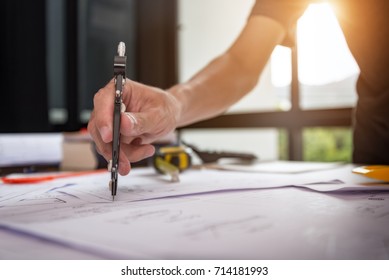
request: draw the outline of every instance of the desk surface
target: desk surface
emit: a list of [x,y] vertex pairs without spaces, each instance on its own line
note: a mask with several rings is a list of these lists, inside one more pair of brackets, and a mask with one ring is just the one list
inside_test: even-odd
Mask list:
[[[122,200],[112,203],[104,198],[102,193],[108,192],[106,185],[108,181],[103,175],[81,178],[71,182],[59,181],[43,186],[33,186],[29,191],[32,197],[15,200],[16,190],[12,193],[8,188],[0,198],[0,259],[203,259],[389,259],[389,192],[380,191],[337,192],[323,193],[289,185],[336,180],[359,183],[372,181],[351,173],[352,165],[347,165],[332,169],[295,174],[274,174],[215,171],[207,172],[196,170],[181,174],[181,184],[175,185],[148,169],[135,170],[128,176],[120,178]],[[164,188],[163,196],[149,196],[162,188]],[[191,192],[184,193],[182,189],[191,187]],[[226,187],[214,189],[214,185]],[[241,188],[233,187],[240,182]],[[32,186],[19,186],[26,189]],[[198,186],[199,192],[193,192]]]

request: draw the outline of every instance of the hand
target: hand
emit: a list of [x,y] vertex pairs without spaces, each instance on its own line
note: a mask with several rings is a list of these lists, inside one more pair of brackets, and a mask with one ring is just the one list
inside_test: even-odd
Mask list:
[[[144,85],[127,79],[123,91],[123,103],[126,108],[125,112],[121,116],[121,125],[120,129],[121,137],[121,145],[119,159],[119,174],[124,175],[129,174],[131,167],[130,162],[135,162],[153,155],[155,151],[154,146],[150,144],[155,140],[167,134],[176,128],[179,109],[179,104],[175,97],[168,92],[161,89]],[[112,79],[107,85],[96,93],[94,99],[94,107],[88,125],[88,130],[92,138],[96,144],[97,151],[108,161],[112,159],[113,119],[114,97],[114,83]]]

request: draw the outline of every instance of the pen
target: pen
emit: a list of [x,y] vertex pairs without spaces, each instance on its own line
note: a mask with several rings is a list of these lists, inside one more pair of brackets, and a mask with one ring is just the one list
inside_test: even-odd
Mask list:
[[118,46],[118,55],[114,57],[114,73],[115,93],[114,102],[113,125],[113,131],[112,154],[112,159],[109,165],[109,168],[111,172],[111,179],[109,183],[109,187],[111,191],[113,201],[117,191],[118,177],[119,162],[120,146],[120,122],[122,107],[122,92],[126,77],[126,67],[125,44],[121,41]]

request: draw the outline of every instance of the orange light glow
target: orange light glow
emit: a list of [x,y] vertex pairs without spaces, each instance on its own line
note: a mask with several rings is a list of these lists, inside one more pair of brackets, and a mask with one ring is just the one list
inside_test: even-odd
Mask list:
[[[357,74],[359,70],[357,65],[349,50],[344,37],[333,10],[330,4],[326,3],[311,4],[299,20],[297,26],[298,62],[300,82],[307,85],[320,85],[338,81]],[[284,86],[290,84],[291,79],[290,60],[290,50],[281,47],[277,47],[272,56],[271,64],[272,72],[272,81],[275,86]]]

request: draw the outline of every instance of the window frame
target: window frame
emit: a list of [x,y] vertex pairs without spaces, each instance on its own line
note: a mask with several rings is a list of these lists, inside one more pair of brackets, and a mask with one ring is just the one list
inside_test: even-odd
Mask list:
[[299,88],[298,69],[298,48],[297,44],[291,48],[291,68],[292,76],[290,89],[291,103],[290,111],[257,112],[253,113],[229,113],[180,128],[179,132],[184,129],[225,128],[276,128],[286,130],[288,139],[287,143],[288,155],[288,160],[303,161],[303,132],[304,128],[315,127],[352,127],[352,120],[353,108],[349,107],[329,109],[324,109],[302,110],[300,106],[300,99],[301,93]]

